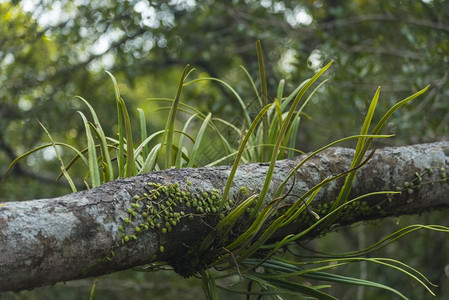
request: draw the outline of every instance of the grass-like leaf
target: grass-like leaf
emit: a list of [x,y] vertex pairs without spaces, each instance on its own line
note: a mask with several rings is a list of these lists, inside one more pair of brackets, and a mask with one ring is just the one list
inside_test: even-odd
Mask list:
[[283,263],[287,266],[294,267],[298,265],[303,266],[309,265],[313,266],[322,265],[321,267],[305,268],[298,267],[298,271],[294,272],[289,272],[277,273],[274,275],[264,275],[264,277],[274,277],[279,278],[295,276],[303,276],[306,274],[321,271],[350,263],[365,262],[373,263],[388,267],[403,273],[416,281],[427,290],[430,294],[434,295],[433,291],[429,288],[428,284],[436,287],[436,285],[430,282],[422,273],[406,264],[394,259],[386,258],[353,257],[351,258],[336,258],[332,256],[328,259],[320,260],[315,260],[308,262],[298,262],[284,259],[279,257],[275,257],[275,260]]
[[[134,164],[134,154],[133,141],[130,117],[129,116],[124,99],[120,95],[119,87],[115,78],[110,72],[106,71],[106,72],[110,77],[113,83],[114,90],[116,102],[117,110],[118,122],[117,120],[119,139],[119,152],[117,157],[117,161],[119,173],[119,178],[124,177],[129,177],[135,175]],[[125,148],[126,150],[126,158],[125,155]]]
[[83,120],[83,121],[85,128],[87,140],[88,156],[89,170],[89,174],[91,181],[91,187],[96,187],[100,185],[101,183],[101,178],[99,172],[99,167],[97,159],[96,147],[94,139],[91,132],[90,127],[91,126],[87,120],[87,119],[83,113],[78,111]]
[[160,150],[162,146],[161,144],[157,144],[151,149],[149,155],[147,156],[142,168],[139,173],[142,174],[151,172],[155,169],[157,161],[157,158],[159,154]]
[[[257,55],[259,70],[259,75],[261,87],[261,108],[266,106],[268,103],[268,90],[267,85],[265,68],[263,56],[262,46],[260,40],[256,41]],[[268,120],[268,116],[264,115],[262,118],[262,130],[263,134],[262,143],[264,144],[268,144],[268,133],[269,127]],[[265,147],[262,147],[261,156],[261,161],[266,161],[268,158],[268,153]]]
[[109,148],[107,142],[106,137],[102,128],[99,120],[95,111],[88,101],[83,98],[79,96],[75,97],[77,98],[84,102],[85,104],[89,109],[91,113],[91,115],[94,121],[95,127],[97,131],[98,135],[97,135],[100,142],[100,147],[104,162],[106,163],[108,167],[106,172],[105,173],[105,182],[110,181],[114,179],[114,174],[112,166],[112,163],[109,152]]
[[230,90],[233,95],[234,95],[242,108],[246,121],[249,125],[251,122],[251,118],[250,118],[248,110],[247,111],[246,105],[240,96],[229,84],[222,80],[216,78],[208,77],[204,77],[206,78],[201,78],[190,81],[184,84],[184,86],[186,86],[202,81],[216,81],[220,83]]
[[[175,167],[179,169],[180,168],[183,166],[182,163],[182,157],[184,141],[184,135],[182,135],[179,137],[178,146],[178,151],[176,157],[175,163]],[[182,130],[182,132],[187,132],[189,126],[191,122],[196,116],[198,114],[194,114],[186,121]]]
[[132,132],[130,117],[127,110],[126,105],[123,98],[119,97],[119,101],[121,113],[123,117],[124,122],[125,136],[125,140],[122,141],[126,144],[125,149],[126,147],[125,172],[125,177],[130,177],[135,175],[134,162],[134,152]]
[[[148,137],[147,130],[146,120],[144,112],[141,108],[138,108],[139,115],[141,139],[141,143],[143,143],[147,138]],[[146,145],[144,145],[142,151],[142,153],[143,157],[147,157],[148,153],[149,153],[148,146]]]
[[[329,148],[339,143],[353,139],[357,139],[361,137],[361,135],[353,135],[355,136],[351,136],[339,139],[328,144],[324,146],[319,149],[312,152],[303,159],[289,174],[277,189],[274,195],[275,198],[280,196],[280,195],[284,189],[287,183],[302,166],[312,157],[328,148]],[[394,136],[392,135],[364,135],[364,137],[383,138],[388,138]]]
[[[76,156],[77,158],[81,158],[85,165],[88,166],[88,161],[82,153],[82,152],[78,150],[74,147],[68,144],[59,142],[55,142],[53,143],[47,143],[39,146],[33,149],[28,151],[14,159],[10,164],[5,172],[3,176],[2,181],[4,181],[9,173],[10,173],[12,169],[18,162],[32,154],[39,151],[49,147],[53,147],[53,145],[55,145],[69,148],[77,154]],[[71,164],[70,161],[66,168],[67,171],[70,168]],[[62,174],[56,178],[57,181],[59,177],[63,175],[64,174],[60,173]]]
[[[374,135],[378,134],[389,118],[394,112],[396,110],[410,101],[414,99],[426,91],[430,87],[428,86],[423,89],[401,101],[394,105],[381,119],[372,132]],[[350,191],[351,191],[353,182],[358,171],[356,170],[349,174],[345,180],[345,182],[336,200],[330,210],[332,210],[348,199]],[[360,137],[358,141],[352,164],[352,168],[356,166],[362,161],[372,142],[373,138]],[[366,117],[365,118],[361,131],[361,135],[368,133],[380,92],[380,86],[376,92],[371,103]],[[329,226],[338,215],[334,215],[324,226]]]
[[263,278],[254,274],[244,274],[243,276],[248,279],[259,283],[264,286],[268,286],[275,289],[282,291],[287,291],[294,292],[297,296],[302,297],[299,299],[305,299],[304,295],[310,296],[321,300],[336,300],[338,299],[328,294],[318,290],[316,288],[289,281],[279,279],[271,278]]
[[[206,167],[210,167],[218,165],[230,158],[231,158],[236,155],[237,155],[238,151],[234,151],[234,152],[217,160],[210,163],[206,165]],[[283,150],[294,153],[299,154],[304,154],[304,151],[303,151],[293,148],[281,146],[280,149]],[[273,144],[269,144],[263,145],[265,144],[258,144],[260,145],[250,146],[246,147],[245,150],[248,150],[261,147],[266,147],[273,148],[276,146]],[[246,160],[242,155],[241,162],[246,163],[250,161]]]
[[[377,104],[379,97],[380,91],[380,87],[378,87],[372,100],[369,107],[368,111],[361,129],[360,136],[357,143],[356,149],[352,163],[351,168],[357,167],[361,162],[363,158],[368,150],[368,147],[365,147],[366,139],[364,135],[368,134],[371,123]],[[338,196],[331,208],[332,210],[339,206],[343,203],[347,201],[350,192],[356,175],[358,170],[354,170],[354,171],[348,174]],[[337,218],[338,213],[331,218],[329,220],[324,226],[328,226],[333,223],[333,220]]]
[[247,70],[244,66],[240,65],[240,67],[243,71],[248,79],[252,87],[257,99],[258,99],[260,107],[263,107],[262,99],[261,98],[257,87],[254,81],[251,76]]
[[256,127],[265,113],[266,113],[271,106],[271,103],[262,109],[256,117],[250,127],[239,147],[239,150],[237,154],[232,167],[226,183],[225,187],[223,191],[222,198],[220,202],[219,211],[223,211],[222,210],[228,198],[231,186],[235,176],[235,174],[240,163],[240,160],[247,143]]
[[164,165],[166,169],[172,166],[172,153],[171,153],[173,141],[174,125],[175,121],[181,94],[182,88],[188,71],[190,67],[189,65],[186,65],[180,79],[177,92],[170,111],[165,128],[164,137],[163,135],[162,143],[165,147],[165,163]]
[[118,142],[119,140],[118,148],[117,163],[118,173],[118,178],[121,178],[125,176],[125,143],[124,139],[125,139],[124,119],[123,112],[121,108],[120,99],[120,93],[117,82],[114,76],[110,72],[106,71],[106,72],[111,79],[113,83],[115,97],[116,103],[117,116],[118,134]]
[[265,180],[257,205],[256,203],[255,212],[259,210],[267,195],[270,185],[274,170],[277,157],[277,154],[282,143],[289,124],[291,120],[300,101],[307,90],[332,64],[334,62],[332,61],[324,67],[319,71],[301,88],[296,97],[282,126],[280,130],[278,138],[270,163],[265,179]]
[[[323,272],[304,273],[302,276],[309,279],[319,280],[329,282],[333,282],[353,285],[362,286],[372,287],[386,290],[391,292],[403,299],[409,299],[398,291],[388,286],[378,283],[367,280],[351,277],[339,275]],[[261,264],[264,268],[271,269],[278,271],[294,273],[303,270],[295,266],[276,261],[268,261]],[[253,263],[256,264],[261,263],[255,259]]]
[[94,300],[95,292],[96,291],[97,283],[99,278],[97,277],[96,277],[92,286],[91,289],[89,297],[89,300]]
[[215,281],[212,275],[207,271],[203,271],[201,274],[202,282],[202,286],[207,300],[217,300],[219,299],[217,287],[215,283]]
[[209,113],[206,117],[199,130],[193,147],[191,157],[187,167],[193,167],[197,155],[199,151],[200,147],[204,134],[205,131],[208,125],[211,118],[211,113]]
[[40,125],[43,129],[49,138],[58,160],[59,160],[60,164],[61,170],[64,176],[68,182],[72,190],[72,192],[76,192],[77,190],[74,183],[72,179],[68,173],[61,156],[58,150],[57,146],[52,137],[44,125],[39,121],[38,121]]
[[335,257],[349,258],[358,256],[367,255],[381,249],[399,239],[409,234],[419,230],[423,229],[442,232],[449,233],[449,227],[438,225],[429,225],[413,224],[415,225],[410,225],[400,229],[391,234],[370,246],[366,248],[351,252],[341,253],[334,253],[328,254],[328,256]]
[[362,199],[376,195],[389,194],[395,194],[399,192],[385,191],[381,191],[379,192],[374,192],[363,195],[356,198],[348,201],[342,204],[338,207],[330,212],[326,215],[315,222],[315,223],[299,233],[291,236],[287,239],[281,243],[277,243],[274,247],[278,249],[284,245],[291,243],[304,237],[310,232],[320,226],[324,223],[330,220],[334,220],[336,215],[346,206],[356,201],[360,201]]
[[[178,111],[181,111],[191,115],[195,115],[195,117],[204,121],[206,117],[206,115],[205,115],[199,111],[181,102],[179,102],[178,107]],[[230,144],[227,139],[223,136],[221,132],[216,126],[213,122],[208,122],[209,127],[215,132],[219,138],[221,142],[226,153],[228,153],[232,151],[232,146],[231,148]],[[217,121],[217,120],[223,123],[230,125],[230,123],[218,118],[212,118],[211,120]],[[161,107],[157,109],[154,111],[171,110],[171,107]],[[165,99],[163,100],[157,100],[160,101],[165,101],[172,102],[173,104],[174,99]],[[232,124],[231,127],[233,126]]]

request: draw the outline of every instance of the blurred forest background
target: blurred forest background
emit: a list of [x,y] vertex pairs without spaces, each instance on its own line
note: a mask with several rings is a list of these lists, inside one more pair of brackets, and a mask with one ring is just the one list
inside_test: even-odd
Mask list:
[[[378,116],[394,103],[431,83],[431,88],[424,96],[400,110],[388,127],[388,132],[397,133],[395,138],[380,141],[376,146],[403,145],[448,139],[449,129],[449,4],[441,0],[390,1],[384,0],[365,0],[251,1],[176,0],[166,1],[124,0],[112,1],[90,0],[0,0],[0,174],[4,174],[10,162],[19,155],[49,141],[37,120],[41,121],[56,140],[80,147],[85,144],[83,122],[75,112],[88,110],[75,95],[82,96],[92,104],[109,135],[114,135],[116,117],[113,87],[105,69],[115,75],[131,115],[138,119],[137,106],[145,111],[150,133],[163,128],[168,112],[160,109],[168,105],[148,98],[174,97],[183,67],[188,63],[197,69],[190,78],[213,77],[225,80],[243,96],[245,103],[258,109],[253,89],[240,65],[245,67],[257,83],[258,74],[255,41],[261,40],[264,50],[270,99],[274,99],[279,80],[285,79],[286,95],[331,59],[337,61],[326,75],[330,79],[313,98],[306,110],[308,117],[302,119],[298,149],[309,152],[338,138],[359,132],[367,107],[378,85],[382,86]],[[449,299],[449,244],[443,234],[420,232],[389,246],[376,256],[394,257],[416,267],[438,285],[436,298],[420,287],[415,289],[409,278],[395,272],[378,272],[376,266],[357,265],[343,270],[393,286],[413,299]],[[145,273],[127,271],[100,278],[95,299],[174,299],[197,299],[203,297],[199,279],[183,280],[172,272]],[[64,180],[56,182],[59,164],[53,150],[49,148],[36,153],[20,163],[0,186],[0,202],[57,196],[71,192]],[[405,225],[414,223],[447,225],[447,211],[373,222],[340,230],[306,246],[320,251],[345,251],[367,246]],[[230,91],[216,82],[204,81],[184,89],[181,101],[242,127],[243,118],[237,102]],[[0,299],[88,299],[93,278],[27,292],[0,295]],[[334,287],[331,294],[346,299],[391,299],[391,293],[340,285]],[[63,151],[63,156],[67,161],[72,157]],[[214,157],[213,149],[204,155]],[[84,175],[79,171],[80,183]]]

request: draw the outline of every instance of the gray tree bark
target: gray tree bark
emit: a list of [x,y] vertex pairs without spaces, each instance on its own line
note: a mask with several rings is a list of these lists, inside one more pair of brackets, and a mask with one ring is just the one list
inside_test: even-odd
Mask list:
[[[155,260],[169,262],[184,276],[183,255],[201,242],[202,238],[214,228],[219,219],[215,213],[199,212],[199,208],[187,204],[190,200],[171,206],[167,201],[167,215],[169,205],[172,218],[178,224],[162,224],[170,232],[165,232],[160,228],[139,228],[138,239],[134,240],[129,230],[139,226],[142,215],[133,218],[130,211],[138,212],[140,208],[132,207],[132,203],[151,205],[151,201],[136,201],[136,199],[150,198],[155,184],[178,184],[182,192],[199,195],[206,191],[210,196],[217,192],[221,195],[230,171],[230,167],[167,170],[114,181],[93,189],[56,198],[0,203],[0,291],[18,291],[69,280],[101,275],[149,263]],[[402,193],[387,197],[383,195],[366,198],[361,213],[343,215],[335,221],[339,226],[365,220],[376,219],[394,215],[414,214],[429,210],[449,207],[449,185],[446,178],[449,167],[449,141],[402,147],[378,149],[370,160],[358,171],[351,194],[352,198],[372,192],[401,189]],[[354,150],[345,148],[329,148],[311,159],[296,173],[294,186],[284,201],[287,206],[324,179],[349,170],[353,158]],[[241,186],[248,190],[246,196],[258,193],[263,185],[268,165],[259,163],[239,166],[229,197],[234,200],[234,205],[243,200]],[[344,181],[340,179],[327,184],[309,205],[319,215],[325,205],[336,199]],[[274,192],[288,174],[305,156],[301,155],[291,160],[278,161],[265,205],[271,201]],[[306,225],[298,222],[274,234],[273,239],[280,238],[286,233],[296,233]],[[127,243],[125,235],[132,239]],[[186,258],[185,264],[193,263]],[[155,201],[161,202],[163,195]],[[126,224],[127,217],[131,223]]]

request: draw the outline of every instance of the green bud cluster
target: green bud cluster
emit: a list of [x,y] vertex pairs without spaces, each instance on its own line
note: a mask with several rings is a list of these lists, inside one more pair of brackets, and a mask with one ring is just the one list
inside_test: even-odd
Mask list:
[[[333,200],[328,203],[320,203],[315,206],[310,206],[306,209],[301,214],[296,221],[297,222],[306,228],[314,225],[316,222],[330,213],[331,213],[334,202]],[[343,207],[341,209],[336,223],[341,222],[338,220],[347,221],[351,221],[356,219],[361,216],[368,215],[372,214],[374,209],[380,209],[380,207],[375,207],[371,206],[365,201],[354,201],[349,203],[348,203]],[[317,231],[311,231],[309,237],[315,234],[320,234],[324,233],[318,226]]]
[[199,214],[216,214],[219,212],[220,196],[218,190],[214,189],[211,191],[204,191],[200,193],[192,193],[189,195],[189,199],[186,203],[186,207],[192,207]]
[[402,186],[398,186],[396,187],[396,191],[401,192],[406,192],[410,195],[412,195],[415,191],[419,190],[418,191],[422,189],[422,186],[427,184],[433,187],[435,184],[435,182],[446,182],[447,178],[446,168],[442,168],[436,169],[437,171],[441,172],[441,180],[437,181],[424,181],[423,177],[424,178],[426,174],[433,174],[434,172],[434,168],[429,167],[431,166],[426,166],[425,170],[421,173],[415,172],[415,177],[410,181],[405,181]]
[[[221,198],[218,190],[214,189],[206,191],[193,191],[191,181],[187,181],[183,188],[177,183],[164,185],[159,183],[148,182],[145,186],[145,193],[132,195],[130,207],[127,208],[127,215],[118,227],[119,236],[117,245],[111,250],[111,255],[104,259],[110,260],[114,249],[136,240],[142,234],[148,230],[153,230],[161,233],[161,237],[169,233],[184,220],[188,221],[192,221],[197,217],[203,217],[211,215],[220,218],[224,218],[231,210],[234,204],[233,200],[228,200],[224,206],[223,211],[219,211]],[[164,247],[161,243],[159,247],[159,252],[164,252]]]
[[[118,228],[122,233],[121,241],[122,245],[130,241],[147,230],[152,229],[159,231],[164,234],[172,231],[174,227],[178,225],[184,217],[189,217],[193,214],[186,214],[183,210],[177,209],[183,205],[190,207],[194,202],[199,209],[200,207],[207,212],[212,212],[211,208],[207,209],[204,204],[213,202],[211,198],[219,200],[219,195],[217,190],[210,192],[204,192],[199,195],[191,192],[187,189],[181,189],[178,183],[163,185],[159,183],[148,182],[146,188],[147,192],[145,192],[141,195],[134,195],[132,199],[135,201],[131,203],[131,206],[127,209],[128,215],[123,221],[125,223]],[[131,227],[125,231],[125,227]],[[201,201],[199,206],[197,201]],[[197,209],[198,213],[202,211]],[[133,224],[132,227],[127,225]]]

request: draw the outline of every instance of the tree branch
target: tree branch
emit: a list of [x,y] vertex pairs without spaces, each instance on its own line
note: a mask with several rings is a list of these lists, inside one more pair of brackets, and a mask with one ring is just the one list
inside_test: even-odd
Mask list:
[[[18,291],[59,282],[105,274],[157,261],[166,261],[183,275],[193,275],[187,271],[195,264],[194,268],[202,268],[215,259],[216,253],[200,253],[197,262],[184,255],[189,251],[194,252],[207,234],[214,231],[218,220],[217,215],[200,212],[192,199],[207,193],[204,198],[211,199],[224,188],[230,169],[226,167],[170,170],[151,173],[107,183],[97,188],[56,198],[17,202],[0,203],[0,291]],[[390,197],[384,195],[366,198],[362,208],[343,214],[335,221],[336,225],[350,224],[358,221],[382,218],[393,215],[414,214],[429,210],[449,207],[449,185],[444,179],[449,168],[449,142],[379,149],[367,164],[359,170],[351,194],[352,198],[372,192],[394,190],[398,187],[403,191]],[[293,188],[280,207],[290,205],[311,188],[326,178],[349,170],[354,152],[351,148],[329,148],[309,160],[296,174]],[[262,187],[268,164],[261,163],[240,166],[229,194],[235,205],[248,197],[259,192]],[[336,199],[342,185],[341,179],[324,186],[308,208],[323,216],[321,207]],[[274,192],[290,172],[305,156],[303,155],[291,160],[278,161],[266,202],[272,201]],[[162,214],[161,228],[145,229],[142,225],[146,217],[143,212]],[[281,238],[286,233],[299,232],[308,226],[300,219],[274,234],[273,240]],[[174,199],[168,198],[157,184],[167,185],[176,183],[180,186]],[[237,235],[245,230],[245,226],[236,226],[232,232]],[[137,232],[136,241],[132,236],[135,228],[141,226]],[[244,196],[241,187],[245,187],[249,192]],[[177,223],[172,225],[163,223],[173,221]],[[176,185],[167,189],[176,191]],[[146,205],[154,208],[145,210]],[[125,234],[131,240],[126,241]],[[169,227],[169,232],[162,230]]]
[[344,19],[340,19],[322,23],[318,25],[318,28],[325,30],[331,29],[335,27],[349,26],[353,26],[359,23],[372,22],[387,22],[406,23],[417,26],[426,27],[438,30],[449,32],[449,25],[439,22],[434,22],[427,20],[418,19],[409,17],[398,17],[380,14],[373,14],[369,15],[358,15]]

